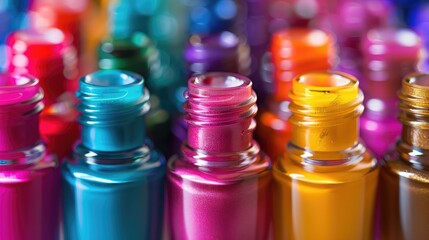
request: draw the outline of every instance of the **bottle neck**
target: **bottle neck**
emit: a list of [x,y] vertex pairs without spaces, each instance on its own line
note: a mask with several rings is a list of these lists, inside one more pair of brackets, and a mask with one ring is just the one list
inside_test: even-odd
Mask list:
[[39,126],[39,115],[43,108],[43,93],[39,87],[38,80],[30,77],[19,75],[0,74],[0,152],[13,152],[33,147],[36,143],[40,141]]
[[356,145],[359,140],[359,129],[358,116],[352,116],[341,120],[323,123],[317,120],[311,124],[301,124],[294,122],[292,125],[292,133],[291,142],[295,145],[301,148],[317,152],[327,152],[342,151],[350,148]]
[[302,75],[294,80],[291,94],[292,102],[290,106],[292,114],[289,120],[292,125],[292,132],[291,143],[299,148],[314,152],[340,152],[352,148],[358,144],[359,140],[359,124],[358,119],[363,111],[362,101],[364,95],[359,91],[357,80],[347,74],[315,72]]
[[[188,127],[188,145],[192,148],[204,151],[210,153],[222,153],[239,152],[244,151],[252,145],[253,135],[256,125],[255,121],[252,116],[247,118],[229,123],[209,126],[205,126],[191,123]],[[189,117],[184,119],[189,120]]]
[[413,163],[423,164],[429,167],[429,144],[427,140],[429,137],[429,116],[427,110],[429,106],[429,74],[416,73],[418,74],[412,74],[406,77],[402,82],[402,88],[399,94],[400,101],[399,106],[400,110],[399,119],[403,125],[401,139],[397,146],[397,150],[401,153],[401,157]]
[[145,140],[146,136],[145,131],[144,114],[149,110],[149,94],[143,85],[143,79],[139,75],[129,72],[114,70],[96,72],[86,76],[80,80],[80,87],[77,93],[80,102],[77,108],[81,113],[79,120],[82,126],[82,144],[92,151],[111,152],[116,152],[127,151],[138,148],[145,144]]
[[251,83],[248,79],[235,74],[215,73],[211,73],[192,77],[189,82],[187,96],[187,102],[183,105],[186,112],[185,120],[188,124],[188,145],[193,149],[211,154],[233,153],[245,151],[251,147],[253,139],[253,132],[256,125],[253,118],[257,111],[256,100],[256,96],[251,87]]
[[412,126],[405,124],[404,123],[402,130],[401,141],[411,146],[422,149],[429,150],[429,141],[426,139],[429,139],[429,129],[427,129],[420,127],[416,126]]

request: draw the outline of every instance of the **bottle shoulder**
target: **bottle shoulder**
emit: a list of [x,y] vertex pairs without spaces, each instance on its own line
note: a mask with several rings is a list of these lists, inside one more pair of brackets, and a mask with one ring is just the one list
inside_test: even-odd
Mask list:
[[150,150],[149,156],[131,159],[133,161],[122,164],[107,164],[93,163],[82,157],[75,157],[72,159],[68,159],[63,165],[62,170],[64,178],[78,179],[92,182],[107,183],[111,184],[118,183],[126,183],[151,179],[163,178],[166,171],[166,166],[165,159],[161,154],[154,150]]
[[184,158],[186,157],[176,155],[170,158],[168,162],[168,174],[171,176],[196,182],[212,185],[225,185],[242,181],[248,179],[256,178],[262,175],[271,175],[271,161],[268,156],[259,153],[255,158],[237,162],[238,163],[231,163],[225,162],[221,164],[215,164],[211,166],[206,166],[192,163]]
[[44,176],[48,174],[58,174],[60,169],[57,157],[55,154],[49,154],[43,153],[43,155],[38,159],[32,162],[27,163],[5,164],[0,164],[0,184],[13,183],[20,183],[27,182],[40,177]]
[[273,168],[273,171],[275,178],[285,177],[299,181],[322,184],[339,184],[356,181],[362,179],[362,177],[373,174],[378,175],[379,167],[376,160],[369,151],[365,150],[363,154],[355,160],[347,161],[342,164],[333,165],[317,166],[306,163],[290,159],[292,158],[287,154],[283,155]]
[[396,175],[401,178],[411,181],[421,182],[422,183],[429,184],[429,168],[426,167],[420,164],[414,163],[406,160],[402,158],[400,153],[395,149],[393,149],[385,155],[381,163],[381,167],[384,172]]

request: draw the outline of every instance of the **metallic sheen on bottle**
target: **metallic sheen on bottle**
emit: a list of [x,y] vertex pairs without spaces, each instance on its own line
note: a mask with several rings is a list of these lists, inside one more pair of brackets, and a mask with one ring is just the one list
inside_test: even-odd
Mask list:
[[378,173],[378,169],[376,160],[359,141],[358,118],[363,110],[363,94],[359,91],[357,79],[347,74],[331,72],[310,72],[297,77],[293,80],[291,95],[292,102],[290,107],[292,114],[289,120],[292,126],[292,136],[286,152],[273,167],[274,183],[274,239],[291,240],[309,239],[328,240],[336,239],[363,240],[372,238],[373,220]]
[[0,240],[54,240],[59,239],[60,193],[61,182],[59,164],[55,155],[47,154],[46,147],[41,140],[38,127],[39,121],[39,115],[43,108],[43,93],[36,78],[24,75],[16,75],[1,73],[0,78],[0,197]]
[[64,197],[64,213],[65,239],[76,240],[86,240],[101,239],[105,240],[140,239],[160,239],[162,226],[165,167],[165,160],[157,151],[153,150],[145,135],[144,115],[149,109],[149,94],[143,85],[143,79],[139,75],[129,72],[114,70],[106,70],[97,72],[83,77],[80,81],[80,87],[77,95],[80,100],[78,109],[81,113],[79,120],[82,126],[82,137],[81,142],[77,144],[74,150],[74,158],[65,164],[63,168]]
[[260,153],[259,145],[253,140],[253,133],[255,126],[255,122],[253,118],[257,111],[256,96],[252,89],[252,84],[250,80],[240,75],[229,73],[209,73],[193,77],[188,81],[187,101],[184,106],[186,112],[185,119],[188,124],[188,140],[182,146],[180,154],[169,159],[167,177],[169,214],[171,237],[178,240],[216,239],[235,240],[267,239],[271,220],[271,165],[268,157]]
[[399,94],[400,100],[400,110],[399,119],[403,125],[401,139],[396,143],[396,148],[386,154],[382,163],[380,180],[381,200],[381,239],[386,240],[423,240],[428,238],[429,214],[429,173],[428,169],[429,163],[429,145],[428,141],[429,133],[429,74],[419,74],[410,74],[402,81],[402,89]]

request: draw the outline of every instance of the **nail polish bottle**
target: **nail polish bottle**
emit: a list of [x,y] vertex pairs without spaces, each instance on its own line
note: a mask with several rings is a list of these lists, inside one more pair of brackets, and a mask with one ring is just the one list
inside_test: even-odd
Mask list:
[[401,123],[397,120],[398,110],[397,106],[398,102],[397,93],[400,89],[402,79],[408,74],[415,72],[419,63],[422,49],[422,44],[420,38],[413,31],[406,29],[383,28],[370,30],[363,40],[361,48],[362,56],[362,88],[365,95],[365,110],[361,118],[361,135],[368,148],[372,151],[377,159],[380,160],[387,150],[400,135],[401,131]]
[[227,239],[232,240],[249,239],[267,239],[271,220],[271,165],[268,157],[260,153],[259,145],[253,140],[253,131],[255,127],[255,122],[253,118],[257,111],[256,96],[252,90],[252,84],[250,80],[240,75],[229,73],[208,73],[190,78],[188,83],[187,100],[184,106],[186,112],[185,119],[188,124],[188,140],[182,146],[180,154],[172,157],[169,161],[167,179],[170,232],[172,239]]
[[81,52],[82,25],[84,25],[85,13],[87,11],[89,4],[89,0],[63,0],[59,1],[55,0],[42,0],[44,1],[37,0],[33,5],[31,10],[33,15],[30,18],[31,23],[34,28],[39,29],[58,28],[66,34],[71,36],[71,42],[77,52],[79,57]]
[[2,222],[0,226],[0,235],[2,240],[59,240],[60,192],[60,171],[56,155],[47,154],[46,147],[42,141],[38,130],[39,115],[43,108],[42,100],[43,96],[37,79],[26,75],[13,75],[6,73],[0,73],[0,203],[0,218]]
[[389,0],[379,0],[375,1],[367,0],[335,0],[333,1],[324,1],[326,6],[322,6],[323,11],[315,18],[314,23],[320,29],[333,33],[337,39],[336,43],[338,50],[339,61],[335,69],[355,76],[361,80],[360,72],[362,57],[360,49],[361,43],[367,32],[375,28],[388,27],[392,8]]
[[[290,138],[291,134],[291,127],[288,119],[291,113],[289,109],[290,99],[287,94],[290,91],[293,78],[298,75],[309,71],[324,70],[330,69],[333,64],[335,55],[334,37],[323,31],[299,28],[294,28],[286,30],[282,30],[273,34],[271,42],[270,50],[267,54],[263,64],[263,77],[267,84],[271,85],[273,95],[271,99],[268,99],[257,119],[258,123],[256,132],[263,151],[269,155],[274,163],[282,152],[283,153]],[[303,52],[307,52],[312,54],[303,54]]]
[[357,79],[347,74],[332,72],[311,72],[296,77],[292,83],[291,97],[292,101],[290,107],[292,114],[289,120],[292,127],[292,136],[286,152],[273,167],[274,185],[274,239],[316,239],[323,240],[340,239],[359,240],[372,238],[373,219],[378,175],[378,168],[376,160],[359,141],[358,119],[363,110],[363,94],[359,91]]
[[403,125],[401,138],[396,144],[396,149],[393,149],[386,154],[382,162],[381,167],[380,187],[381,193],[381,239],[386,240],[400,240],[405,239],[422,240],[427,239],[429,216],[429,173],[428,168],[429,144],[427,140],[429,136],[428,126],[429,118],[428,114],[429,104],[429,75],[421,73],[408,75],[402,82],[402,88],[399,94],[400,102],[399,106],[400,110],[399,119]]
[[[195,35],[191,36],[187,45],[185,48],[184,57],[187,63],[188,77],[208,72],[230,72],[247,76],[250,72],[250,53],[249,48],[245,41],[239,38],[234,34],[230,32],[223,32],[218,34],[204,35]],[[182,116],[175,118],[173,124],[172,131],[175,137],[174,145],[176,150],[179,150],[182,143],[186,138],[187,134],[187,125]],[[178,108],[183,112],[182,106],[185,101],[184,94],[187,88],[183,87],[177,89],[176,92]]]
[[7,40],[8,55],[7,64],[8,71],[14,73],[27,73],[38,78],[45,95],[43,102],[46,104],[46,109],[40,114],[40,131],[43,139],[47,144],[48,150],[56,154],[60,160],[66,155],[71,153],[73,144],[78,138],[80,133],[79,126],[77,122],[77,113],[74,108],[75,98],[69,91],[75,83],[77,77],[78,71],[76,50],[71,43],[70,37],[58,29],[52,28],[43,30],[28,29],[16,31],[9,36]]
[[105,70],[84,76],[80,81],[80,87],[77,94],[80,101],[78,108],[81,114],[79,119],[82,129],[81,141],[74,148],[73,159],[65,163],[63,167],[63,185],[64,233],[65,239],[74,240],[89,240],[96,239],[111,240],[134,239],[160,239],[162,226],[165,167],[164,157],[152,148],[146,137],[144,116],[149,110],[149,94],[143,85],[143,79],[138,75],[130,72],[114,70]]

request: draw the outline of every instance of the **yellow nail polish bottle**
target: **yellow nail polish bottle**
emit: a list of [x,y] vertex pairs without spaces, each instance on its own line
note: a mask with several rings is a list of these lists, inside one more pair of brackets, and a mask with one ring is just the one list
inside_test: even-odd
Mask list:
[[287,150],[274,167],[273,172],[275,181],[274,186],[274,239],[291,240],[371,240],[378,173],[378,167],[376,161],[373,157],[359,141],[358,119],[363,110],[362,101],[364,96],[359,90],[357,79],[348,74],[333,72],[312,72],[296,77],[293,81],[290,96],[292,100],[290,107],[292,114],[290,120],[292,127],[292,136]]

